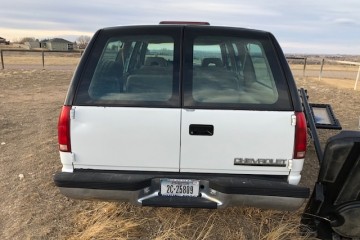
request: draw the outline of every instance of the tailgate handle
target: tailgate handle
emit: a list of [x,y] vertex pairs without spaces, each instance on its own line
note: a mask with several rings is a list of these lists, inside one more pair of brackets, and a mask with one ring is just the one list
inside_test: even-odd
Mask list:
[[214,126],[212,125],[207,125],[195,124],[191,124],[189,127],[189,134],[192,135],[210,136],[212,136],[214,133]]

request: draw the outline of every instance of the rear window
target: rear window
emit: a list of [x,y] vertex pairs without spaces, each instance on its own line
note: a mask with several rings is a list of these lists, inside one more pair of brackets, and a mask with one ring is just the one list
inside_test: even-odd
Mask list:
[[160,27],[125,28],[109,30],[100,34],[83,69],[73,104],[87,106],[169,107],[179,107],[205,109],[292,110],[292,104],[287,85],[282,69],[278,61],[277,54],[270,39],[266,34],[228,28],[196,27],[189,26],[183,27]]
[[251,38],[251,36],[242,36],[236,37],[224,35],[215,35],[215,33],[207,36],[195,31],[190,33],[187,38],[191,42],[187,45],[192,47],[187,50],[185,62],[186,70],[184,82],[185,88],[184,106],[191,108],[231,109],[274,110],[291,110],[291,103],[286,82],[281,68],[277,60],[277,55],[269,38]]
[[[126,36],[113,37],[109,38],[98,51],[100,53],[99,58],[88,64],[86,74],[82,82],[77,95],[76,102],[79,105],[116,105],[129,106],[162,107],[179,105],[178,94],[179,96],[178,69],[174,69],[174,60],[178,61],[178,54],[175,54],[175,41],[172,36],[160,35],[124,35]],[[94,69],[92,73],[90,69]]]

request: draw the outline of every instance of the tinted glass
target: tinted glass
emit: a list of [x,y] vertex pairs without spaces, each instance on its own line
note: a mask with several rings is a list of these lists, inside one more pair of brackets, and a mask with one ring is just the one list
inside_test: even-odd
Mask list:
[[[260,43],[256,41],[249,42],[241,39],[205,37],[199,37],[195,39],[193,49],[193,76],[192,93],[193,99],[197,102],[211,103],[254,104],[274,104],[278,99],[278,94],[273,75],[267,59]],[[241,56],[239,52],[243,53]]]
[[[293,110],[288,86],[271,39],[267,34],[254,31],[228,28],[185,26],[187,27],[163,26],[112,28],[99,33],[86,59],[81,60],[81,68],[78,72],[79,80],[75,87],[76,91],[72,104],[76,105],[148,107],[176,107],[214,109],[285,110]],[[179,63],[182,55],[182,64]]]
[[158,35],[136,35],[134,36],[125,36],[109,38],[100,50],[101,53],[97,60],[88,65],[88,69],[94,68],[92,75],[88,72],[80,87],[80,91],[77,96],[76,101],[78,105],[112,105],[135,106],[147,106],[151,107],[160,106],[172,106],[178,104],[179,87],[178,86],[178,67],[176,71],[173,65],[175,58],[178,62],[179,54],[175,54],[175,41],[172,36]]
[[195,30],[189,32],[186,38],[188,40],[184,63],[185,71],[183,82],[184,86],[184,106],[190,108],[231,109],[274,110],[291,110],[291,101],[289,97],[288,89],[282,69],[277,60],[277,55],[270,40],[264,35],[253,37],[249,34],[242,36],[241,31],[231,31],[232,33],[224,31],[213,32],[208,36],[203,29]]

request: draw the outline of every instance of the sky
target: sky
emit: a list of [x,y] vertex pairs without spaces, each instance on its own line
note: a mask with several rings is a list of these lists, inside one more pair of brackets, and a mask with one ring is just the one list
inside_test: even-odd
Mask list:
[[163,20],[194,21],[206,21],[213,25],[251,28],[272,32],[279,42],[285,53],[316,54],[343,54],[360,55],[360,0],[302,0],[298,1],[282,0],[254,0],[250,1],[240,0],[190,0],[172,1],[158,0],[154,1],[138,0],[120,0],[116,1],[102,0],[73,1],[65,0],[58,1],[42,0],[1,0],[0,7],[0,36],[11,41],[24,37],[34,37],[40,39],[58,37],[63,37],[73,41],[80,35],[92,36],[96,30],[105,27],[144,24],[157,24]]

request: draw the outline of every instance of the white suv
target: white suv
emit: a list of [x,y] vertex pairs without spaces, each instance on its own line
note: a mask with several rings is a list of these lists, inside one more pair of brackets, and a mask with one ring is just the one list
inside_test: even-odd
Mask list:
[[59,145],[61,161],[63,165],[62,172],[55,174],[54,181],[64,195],[72,198],[129,201],[137,205],[150,206],[217,208],[236,205],[241,205],[288,210],[298,209],[309,195],[309,189],[299,186],[306,148],[306,123],[296,86],[282,50],[273,35],[267,32],[246,29],[210,26],[206,24],[173,23],[150,26],[132,26],[101,29],[95,34],[84,54],[72,80],[59,120]]

